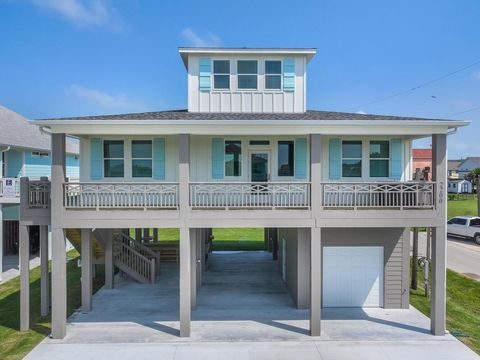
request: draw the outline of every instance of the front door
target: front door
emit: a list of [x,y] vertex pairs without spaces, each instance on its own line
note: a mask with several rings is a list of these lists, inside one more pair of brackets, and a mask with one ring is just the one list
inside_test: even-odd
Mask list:
[[250,176],[251,182],[268,182],[270,176],[269,163],[270,153],[265,151],[253,152],[250,155]]

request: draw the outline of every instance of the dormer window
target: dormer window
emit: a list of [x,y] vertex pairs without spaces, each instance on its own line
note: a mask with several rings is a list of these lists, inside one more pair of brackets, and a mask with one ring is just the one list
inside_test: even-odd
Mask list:
[[255,60],[239,60],[237,63],[238,85],[238,89],[256,90],[258,83],[257,79],[258,75],[258,62]]
[[213,60],[213,88],[217,90],[230,90],[230,60]]
[[275,61],[269,60],[271,61],[265,61],[265,89],[270,90],[281,90],[281,81],[282,77],[281,74],[282,66],[281,61]]

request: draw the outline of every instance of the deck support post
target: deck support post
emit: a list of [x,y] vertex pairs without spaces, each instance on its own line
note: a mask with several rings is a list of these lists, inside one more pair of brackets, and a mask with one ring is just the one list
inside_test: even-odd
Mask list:
[[29,266],[30,248],[29,229],[27,225],[19,224],[19,256],[20,278],[20,331],[28,331],[29,327],[30,314],[29,293]]
[[66,138],[64,133],[54,133],[52,136],[52,144],[51,148],[52,155],[51,178],[51,203],[52,269],[51,279],[52,283],[52,337],[55,339],[61,339],[65,337],[66,333],[67,292],[66,271],[66,241],[63,222],[64,203],[63,188],[63,184],[66,179]]
[[105,241],[105,289],[114,289],[114,266],[113,243],[113,232],[109,228],[106,232]]
[[92,305],[92,294],[93,290],[92,281],[92,256],[91,229],[81,229],[81,271],[82,311],[85,313],[91,311]]
[[445,335],[446,303],[446,248],[447,237],[446,230],[447,208],[446,186],[447,182],[447,138],[446,134],[433,134],[432,139],[432,177],[436,184],[436,199],[435,203],[437,216],[436,217],[441,225],[433,228],[431,249],[432,253],[432,265],[431,270],[432,274],[431,307],[431,332],[435,335]]
[[310,237],[310,253],[311,257],[310,278],[310,287],[311,291],[310,296],[310,336],[321,336],[321,286],[321,271],[322,267],[321,260],[321,228],[312,227]]
[[41,272],[40,285],[41,308],[40,310],[41,316],[45,316],[49,314],[50,310],[49,282],[49,264],[48,227],[47,225],[40,225],[40,268]]
[[190,261],[191,253],[191,248],[190,229],[182,227],[180,230],[180,337],[189,337],[191,328],[191,259]]
[[196,299],[197,291],[197,278],[196,253],[198,233],[198,229],[190,229],[190,259],[191,277],[190,275],[191,283],[191,309],[195,311],[197,304],[197,297]]

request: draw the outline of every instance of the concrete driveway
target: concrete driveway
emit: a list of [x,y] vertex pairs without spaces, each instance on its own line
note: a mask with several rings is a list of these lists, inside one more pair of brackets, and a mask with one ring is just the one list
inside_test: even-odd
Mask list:
[[[480,280],[480,246],[471,240],[467,240],[449,236],[447,244],[447,267],[450,269],[476,280]],[[425,256],[426,250],[426,233],[419,233],[419,252],[420,256]]]
[[293,302],[278,272],[277,263],[271,260],[271,254],[262,252],[212,254],[210,270],[204,274],[203,285],[198,294],[198,308],[192,312],[192,336],[188,338],[178,338],[178,270],[176,265],[164,267],[158,283],[154,285],[142,285],[127,279],[120,280],[112,290],[102,289],[93,297],[93,311],[87,314],[77,313],[69,319],[66,338],[62,340],[46,339],[29,354],[25,359],[141,359],[145,358],[166,359],[302,359],[403,359],[414,358],[431,359],[480,359],[477,355],[452,336],[434,337],[429,332],[430,320],[412,307],[406,310],[366,309],[323,309],[322,314],[322,337],[312,337],[308,336],[309,310],[298,310],[293,306]]

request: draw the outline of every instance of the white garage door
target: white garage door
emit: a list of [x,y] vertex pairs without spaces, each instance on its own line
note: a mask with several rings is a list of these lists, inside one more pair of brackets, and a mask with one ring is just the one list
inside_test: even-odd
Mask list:
[[365,247],[323,247],[323,307],[383,307],[383,247]]

